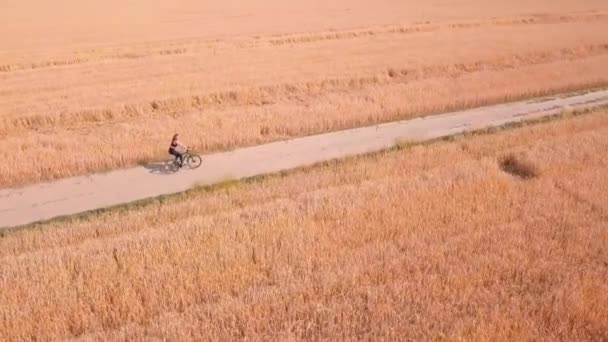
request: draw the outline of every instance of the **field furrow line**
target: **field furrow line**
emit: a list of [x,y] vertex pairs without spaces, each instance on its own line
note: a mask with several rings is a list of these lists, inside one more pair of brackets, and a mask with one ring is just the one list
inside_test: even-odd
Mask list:
[[411,34],[444,30],[454,30],[501,26],[517,26],[566,23],[585,22],[599,21],[608,19],[608,13],[580,13],[582,14],[559,15],[542,14],[508,18],[494,18],[490,19],[440,23],[427,22],[413,25],[390,26],[379,28],[364,28],[356,30],[335,31],[315,33],[305,33],[293,35],[285,35],[270,39],[269,42],[274,45],[295,44],[307,43],[328,40],[335,40],[354,39],[375,36],[398,34]]
[[351,30],[339,30],[323,32],[313,32],[267,36],[245,37],[237,37],[226,40],[192,39],[175,42],[171,41],[160,42],[142,49],[127,46],[104,51],[93,50],[79,51],[70,56],[28,62],[0,64],[0,73],[60,67],[67,67],[81,64],[102,62],[112,60],[135,59],[163,56],[179,55],[191,52],[195,53],[203,49],[216,49],[220,46],[231,46],[239,48],[251,48],[267,44],[272,46],[302,44],[323,41],[343,40],[365,38],[381,36],[411,34],[450,30],[463,30],[477,28],[487,28],[505,26],[518,26],[569,23],[587,23],[597,21],[603,21],[608,19],[608,13],[602,12],[592,12],[590,13],[564,14],[538,14],[513,17],[497,17],[493,18],[450,22],[428,22],[380,27],[370,27]]
[[300,101],[304,98],[314,98],[328,93],[354,91],[376,86],[405,83],[441,77],[456,77],[487,70],[498,71],[568,60],[581,59],[608,54],[608,43],[511,55],[489,60],[479,60],[470,62],[434,65],[413,69],[402,67],[392,67],[377,71],[376,75],[364,76],[351,76],[306,82],[298,82],[268,85],[205,94],[150,100],[136,103],[68,112],[53,112],[25,115],[18,117],[5,117],[0,122],[0,136],[6,136],[25,131],[51,129],[59,127],[70,128],[90,124],[117,122],[162,114],[177,117],[189,111],[244,106],[263,106],[282,101],[287,102]]

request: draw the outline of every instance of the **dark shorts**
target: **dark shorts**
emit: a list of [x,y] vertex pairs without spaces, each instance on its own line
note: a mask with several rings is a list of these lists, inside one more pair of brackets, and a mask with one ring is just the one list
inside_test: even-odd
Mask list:
[[181,157],[182,155],[183,154],[179,152],[175,149],[173,148],[171,148],[168,150],[169,154],[170,154],[176,157]]

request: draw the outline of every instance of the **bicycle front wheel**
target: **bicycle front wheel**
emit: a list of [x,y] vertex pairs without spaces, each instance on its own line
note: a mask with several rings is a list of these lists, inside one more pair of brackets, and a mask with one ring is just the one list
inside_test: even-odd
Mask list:
[[196,155],[191,155],[187,158],[186,162],[189,167],[193,169],[196,168],[198,168],[202,163],[202,159],[200,156]]

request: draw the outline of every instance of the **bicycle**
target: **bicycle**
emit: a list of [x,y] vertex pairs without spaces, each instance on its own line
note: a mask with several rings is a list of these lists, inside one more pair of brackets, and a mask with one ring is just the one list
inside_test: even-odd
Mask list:
[[199,155],[192,153],[190,149],[187,149],[182,155],[182,161],[181,166],[176,156],[174,163],[178,168],[182,168],[186,165],[191,169],[195,169],[199,167],[202,163],[202,159]]

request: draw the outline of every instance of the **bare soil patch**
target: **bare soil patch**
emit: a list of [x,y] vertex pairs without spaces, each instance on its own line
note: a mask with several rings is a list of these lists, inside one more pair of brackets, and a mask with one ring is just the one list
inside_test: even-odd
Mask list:
[[537,166],[530,161],[520,156],[513,154],[508,154],[500,159],[499,163],[502,170],[507,173],[525,180],[531,179],[537,177],[539,173]]

